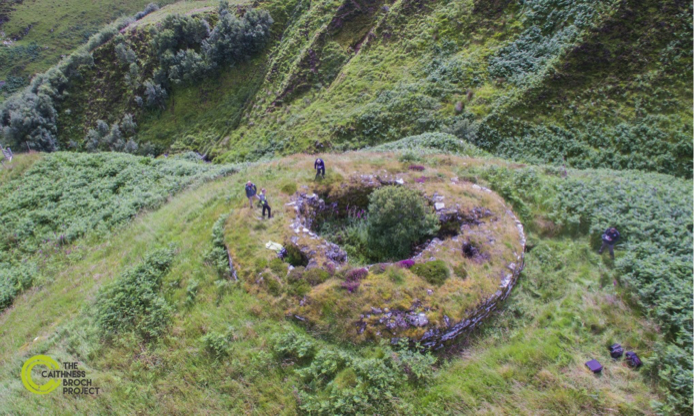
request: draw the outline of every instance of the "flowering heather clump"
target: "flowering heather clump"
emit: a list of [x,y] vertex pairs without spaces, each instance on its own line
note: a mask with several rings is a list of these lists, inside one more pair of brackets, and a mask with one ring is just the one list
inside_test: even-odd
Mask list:
[[415,178],[415,182],[419,183],[423,183],[427,181],[428,178],[425,176],[420,176],[422,177]]
[[324,265],[324,269],[327,271],[330,276],[332,276],[335,274],[336,270],[335,264],[331,262],[329,262]]
[[401,268],[403,268],[410,269],[415,263],[413,260],[409,259],[405,260],[398,261],[396,265]]
[[360,281],[346,281],[341,284],[341,287],[352,293],[357,290],[360,285]]
[[357,290],[360,284],[360,280],[364,278],[368,275],[368,271],[364,268],[360,268],[358,269],[354,269],[348,272],[345,277],[345,281],[341,284],[342,288],[346,289],[351,293]]
[[350,271],[346,274],[345,279],[347,281],[358,281],[364,278],[368,275],[368,271],[364,268],[360,268],[358,269],[354,269]]
[[409,170],[418,171],[424,171],[425,169],[425,167],[421,165],[410,165],[409,168]]

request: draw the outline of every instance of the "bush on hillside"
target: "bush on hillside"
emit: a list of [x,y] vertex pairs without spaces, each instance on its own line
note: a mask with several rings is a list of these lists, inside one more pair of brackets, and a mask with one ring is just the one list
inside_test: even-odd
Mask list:
[[211,250],[206,254],[205,259],[208,263],[216,269],[220,277],[228,280],[228,279],[232,278],[229,266],[228,253],[224,238],[224,228],[229,215],[230,214],[222,214],[215,222],[212,229],[212,242],[213,246]]
[[229,355],[231,348],[230,343],[230,339],[229,335],[216,332],[209,332],[200,339],[200,340],[207,351],[215,357],[217,358],[221,358]]
[[251,56],[261,50],[267,42],[270,33],[269,29],[273,22],[268,12],[263,10],[248,10],[241,20],[231,13],[226,2],[220,2],[219,21],[210,34],[209,38],[204,41],[202,46],[208,61],[220,66],[232,65],[246,60]]
[[143,11],[139,12],[135,15],[135,20],[139,20],[151,13],[155,11],[159,10],[159,5],[155,3],[149,3],[144,9]]
[[381,259],[401,259],[409,256],[413,245],[438,231],[438,220],[435,214],[426,204],[421,195],[416,191],[404,187],[388,186],[376,190],[369,196],[369,215],[367,223],[368,233],[367,245],[370,252]]
[[[122,18],[107,26],[91,37],[85,45],[43,74],[38,74],[24,91],[8,99],[0,109],[0,134],[4,139],[4,144],[16,150],[27,150],[52,152],[58,150],[58,115],[68,87],[80,76],[80,68],[92,66],[94,62],[91,52],[112,40],[118,44],[114,46],[116,58],[128,71],[124,76],[126,84],[134,90],[142,89],[134,99],[140,107],[144,104],[153,109],[165,109],[169,88],[174,84],[197,82],[218,64],[229,65],[246,60],[265,46],[269,37],[269,28],[273,21],[266,11],[250,10],[240,19],[230,13],[227,6],[213,32],[204,18],[176,14],[167,16],[158,28],[152,27],[153,35],[152,50],[160,66],[150,73],[142,74],[137,62],[137,55],[120,31],[134,21],[157,9],[156,4],[150,4],[134,18]],[[114,137],[107,145],[98,142],[92,133],[87,140],[91,150],[135,151],[138,147],[134,138],[121,141]],[[143,78],[148,78],[145,83],[141,84]]]
[[173,308],[169,305],[160,292],[163,278],[168,271],[174,255],[173,250],[158,250],[147,255],[142,263],[124,273],[112,283],[102,288],[97,295],[95,303],[95,321],[103,336],[111,336],[121,333],[132,331],[146,339],[151,339],[162,335],[168,324],[172,314]]
[[12,265],[8,263],[0,263],[0,311],[10,306],[18,293],[31,287],[37,274],[36,265],[29,263],[25,263],[17,265]]
[[363,357],[348,351],[332,347],[321,347],[311,338],[291,332],[277,336],[274,345],[274,352],[282,358],[294,359],[300,366],[294,371],[308,383],[300,387],[299,396],[301,400],[300,408],[304,413],[312,415],[337,415],[392,414],[396,406],[398,389],[406,384],[417,386],[430,380],[433,375],[433,369],[436,359],[431,353],[407,350],[405,342],[396,347],[382,346],[378,348],[378,354],[371,357]]

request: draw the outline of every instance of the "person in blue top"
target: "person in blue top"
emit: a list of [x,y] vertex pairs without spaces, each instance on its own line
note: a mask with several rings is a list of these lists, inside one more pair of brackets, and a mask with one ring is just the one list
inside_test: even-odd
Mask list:
[[324,161],[320,158],[319,158],[315,160],[314,164],[314,168],[316,171],[316,179],[320,174],[324,179],[325,175],[325,165]]
[[253,207],[253,198],[258,198],[256,194],[257,194],[257,187],[250,181],[249,180],[246,184],[245,189],[246,195],[249,201],[250,208],[252,209]]
[[602,245],[598,253],[601,255],[605,248],[608,248],[612,259],[614,259],[614,246],[621,236],[615,227],[607,228],[602,236]]

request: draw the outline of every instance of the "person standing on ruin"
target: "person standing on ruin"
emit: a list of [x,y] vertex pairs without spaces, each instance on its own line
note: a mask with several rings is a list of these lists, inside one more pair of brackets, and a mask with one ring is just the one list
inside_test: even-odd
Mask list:
[[264,220],[265,215],[266,209],[268,214],[268,219],[272,218],[271,209],[271,208],[267,199],[266,192],[267,191],[263,188],[260,193],[258,197],[262,205],[262,216]]
[[254,198],[258,198],[257,195],[257,187],[249,180],[246,184],[245,189],[246,195],[249,201],[250,208],[252,209],[253,207],[253,200]]

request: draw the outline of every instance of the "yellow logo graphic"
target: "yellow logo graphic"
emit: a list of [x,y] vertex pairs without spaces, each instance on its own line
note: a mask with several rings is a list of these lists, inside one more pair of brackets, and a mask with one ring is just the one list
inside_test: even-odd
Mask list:
[[59,370],[59,363],[46,355],[38,355],[32,357],[24,363],[21,373],[21,378],[24,385],[30,392],[37,394],[48,394],[60,386],[60,380],[56,379],[52,379],[42,385],[35,384],[32,379],[31,372],[34,367],[38,365],[42,365],[47,367],[51,370]]

